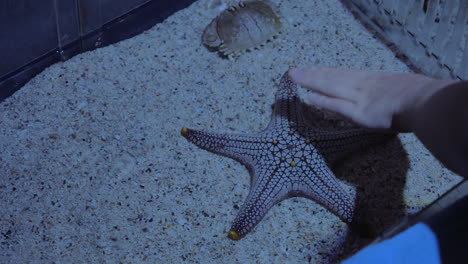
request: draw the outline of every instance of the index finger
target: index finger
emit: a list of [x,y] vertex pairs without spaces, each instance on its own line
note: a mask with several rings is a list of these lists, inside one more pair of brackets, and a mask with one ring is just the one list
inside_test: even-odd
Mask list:
[[297,83],[303,87],[315,92],[331,97],[352,101],[357,101],[354,99],[358,96],[356,91],[352,86],[355,71],[321,67],[311,67],[309,68],[294,68],[289,71],[289,75],[293,81]]

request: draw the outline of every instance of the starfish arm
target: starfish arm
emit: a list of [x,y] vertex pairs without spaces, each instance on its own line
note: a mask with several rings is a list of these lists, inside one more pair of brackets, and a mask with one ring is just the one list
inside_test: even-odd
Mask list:
[[303,114],[299,98],[297,94],[297,84],[292,81],[289,77],[287,72],[283,74],[283,75],[279,83],[279,88],[275,95],[275,101],[273,113],[272,118],[266,130],[276,129],[280,129],[284,130],[291,126],[303,123]]
[[326,159],[329,164],[333,164],[355,151],[369,147],[376,144],[381,143],[392,138],[396,135],[395,133],[381,132],[377,132],[372,130],[360,129],[355,129],[343,131],[322,131],[306,128],[302,134],[306,139],[310,139],[312,143]]
[[273,144],[268,141],[268,136],[241,134],[243,135],[222,133],[215,133],[189,129],[185,127],[181,131],[182,136],[197,146],[211,152],[229,157],[239,161],[240,162],[250,168],[256,165],[262,157],[261,152],[266,144]]
[[251,231],[263,218],[272,206],[288,197],[288,189],[281,171],[280,165],[276,167],[271,167],[260,169],[260,174],[253,173],[253,182],[251,190],[244,204],[237,215],[228,234],[229,239],[239,240]]
[[351,198],[340,185],[339,182],[323,160],[322,162],[317,163],[312,167],[307,167],[303,169],[302,175],[309,175],[302,180],[303,184],[297,185],[300,187],[297,196],[302,196],[315,201],[320,204],[339,217],[343,221],[349,224],[353,222],[354,218],[354,199]]

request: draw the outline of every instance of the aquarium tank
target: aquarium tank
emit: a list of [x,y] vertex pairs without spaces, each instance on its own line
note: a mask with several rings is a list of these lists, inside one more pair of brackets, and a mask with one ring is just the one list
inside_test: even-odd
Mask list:
[[375,245],[443,212],[462,220],[468,187],[465,178],[443,166],[414,134],[364,128],[344,116],[310,104],[310,89],[297,83],[289,73],[296,68],[324,67],[376,72],[416,73],[447,82],[463,82],[468,76],[467,6],[464,1],[340,0],[307,1],[255,0],[111,0],[24,0],[0,2],[0,202],[0,263],[340,263],[370,245]]

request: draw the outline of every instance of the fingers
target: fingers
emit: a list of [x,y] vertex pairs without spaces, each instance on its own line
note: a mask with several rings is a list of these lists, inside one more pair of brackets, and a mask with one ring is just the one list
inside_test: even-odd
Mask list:
[[308,95],[308,99],[309,103],[324,109],[332,111],[340,114],[343,116],[352,120],[356,123],[363,126],[373,128],[388,128],[389,125],[377,123],[372,120],[370,120],[361,114],[360,115],[359,107],[356,103],[349,101],[337,98],[330,97],[313,92]]
[[354,116],[351,115],[356,112],[356,106],[353,102],[345,100],[339,98],[335,98],[324,95],[317,93],[312,92],[308,97],[308,101],[312,104],[324,109],[330,110],[341,114],[349,118],[354,119]]
[[293,81],[305,88],[328,96],[350,100],[351,100],[357,96],[355,87],[358,82],[360,71],[344,70],[330,68],[314,67],[301,69],[297,68],[290,70],[289,74]]

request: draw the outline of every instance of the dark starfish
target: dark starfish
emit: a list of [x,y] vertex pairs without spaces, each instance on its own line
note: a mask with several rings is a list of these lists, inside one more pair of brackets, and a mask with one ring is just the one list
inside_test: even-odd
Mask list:
[[349,224],[357,223],[354,213],[354,200],[345,192],[328,166],[327,162],[332,163],[354,150],[382,141],[389,135],[362,129],[355,129],[343,131],[325,131],[318,128],[309,126],[304,119],[300,100],[297,95],[297,85],[288,76],[287,71],[281,78],[271,121],[264,131],[254,134],[234,134],[214,133],[182,128],[181,134],[191,142],[202,148],[237,160],[246,166],[251,173],[251,190],[243,206],[235,219],[227,237],[236,240],[242,238],[255,227],[274,204],[291,197],[305,197],[319,203],[335,214],[343,221]]

